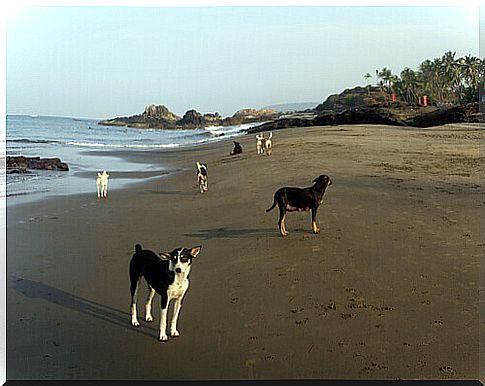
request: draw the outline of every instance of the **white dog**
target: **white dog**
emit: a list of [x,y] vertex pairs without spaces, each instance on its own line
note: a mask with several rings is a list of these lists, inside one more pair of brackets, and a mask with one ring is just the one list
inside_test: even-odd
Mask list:
[[270,132],[269,135],[269,137],[265,140],[264,145],[265,149],[264,149],[267,155],[271,155],[272,151],[272,142],[271,140],[272,136],[272,132]]
[[258,134],[256,135],[257,145],[256,143],[257,149],[257,153],[258,155],[263,154],[263,142],[264,138],[263,134]]
[[102,197],[106,198],[107,197],[108,185],[108,179],[109,175],[106,170],[101,173],[98,172],[97,175],[96,183],[97,187],[97,195],[98,199]]
[[272,142],[271,140],[272,136],[272,132],[270,132],[268,138],[264,138],[264,134],[256,135],[257,143],[257,155],[261,155],[265,153],[270,156],[272,152]]

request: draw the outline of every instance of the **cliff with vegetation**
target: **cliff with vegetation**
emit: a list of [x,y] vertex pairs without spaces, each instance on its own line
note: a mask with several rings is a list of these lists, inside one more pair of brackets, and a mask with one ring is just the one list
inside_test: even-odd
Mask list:
[[[483,114],[479,110],[479,85],[485,81],[485,60],[471,56],[456,58],[454,52],[446,52],[442,57],[424,61],[416,71],[406,68],[398,75],[393,74],[389,69],[375,70],[376,85],[357,86],[329,96],[326,100],[313,109],[313,114],[307,110],[303,113],[288,114],[274,121],[252,128],[248,132],[253,133],[290,127],[349,124],[384,124],[402,126],[429,127],[451,123],[470,122],[484,122]],[[369,72],[364,75],[367,84],[372,77]]]

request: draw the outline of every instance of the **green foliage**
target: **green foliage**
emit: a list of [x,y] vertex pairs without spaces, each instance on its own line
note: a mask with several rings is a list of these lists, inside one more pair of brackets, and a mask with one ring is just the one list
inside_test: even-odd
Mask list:
[[377,84],[383,93],[384,97],[388,99],[390,94],[395,93],[399,99],[411,104],[417,104],[420,96],[427,95],[429,100],[435,103],[462,103],[478,100],[478,92],[479,84],[485,80],[485,60],[469,55],[455,59],[456,52],[447,51],[442,57],[423,61],[417,71],[407,68],[400,72],[400,76],[395,75],[386,67],[376,71]]

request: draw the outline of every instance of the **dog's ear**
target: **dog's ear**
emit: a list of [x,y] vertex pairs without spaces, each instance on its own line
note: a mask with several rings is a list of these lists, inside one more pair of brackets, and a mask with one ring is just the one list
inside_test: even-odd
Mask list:
[[195,247],[194,247],[190,249],[190,253],[194,259],[200,252],[202,247],[201,245],[200,245]]
[[172,257],[171,253],[169,252],[160,252],[159,255],[162,260],[170,260]]
[[316,183],[318,181],[319,177],[316,178],[311,182]]

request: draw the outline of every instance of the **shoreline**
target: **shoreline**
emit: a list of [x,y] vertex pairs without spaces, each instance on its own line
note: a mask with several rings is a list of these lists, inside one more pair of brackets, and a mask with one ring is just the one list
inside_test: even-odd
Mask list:
[[[483,130],[464,129],[459,125],[419,130],[360,125],[338,127],[283,130],[273,133],[273,156],[257,156],[254,136],[242,135],[243,154],[231,157],[232,140],[161,153],[129,154],[129,162],[158,159],[180,171],[113,192],[106,200],[97,200],[94,194],[77,194],[14,207],[7,205],[8,218],[7,301],[7,368],[10,379],[302,379],[478,379],[484,353],[479,351],[479,278],[481,247],[479,211],[483,206],[479,145],[484,138]],[[190,285],[179,320],[180,337],[164,343],[158,342],[159,296],[154,301],[154,323],[141,322],[139,330],[130,326],[127,267],[136,243],[156,251],[203,244],[202,252],[194,262]],[[265,213],[278,186],[309,186],[312,179],[323,172],[333,178],[317,216],[321,234],[311,234],[309,213],[290,213],[287,219],[288,238],[280,238],[277,228],[277,211]],[[195,171],[195,160],[208,162],[209,192],[198,193]],[[142,317],[146,288],[140,288],[138,311]],[[187,361],[199,364],[187,368]]]
[[[160,178],[177,170],[159,161],[165,153],[189,151],[199,147],[210,146],[215,143],[222,142],[228,142],[245,135],[244,131],[236,134],[230,133],[222,140],[222,136],[215,140],[211,140],[201,143],[182,144],[174,147],[154,147],[143,150],[132,148],[111,148],[107,149],[73,148],[65,147],[59,150],[55,155],[63,161],[67,159],[66,152],[73,150],[77,155],[68,164],[72,170],[65,172],[53,172],[45,170],[33,170],[27,174],[14,174],[7,176],[14,181],[7,183],[7,190],[14,190],[6,196],[14,200],[13,205],[39,201],[49,197],[69,196],[80,192],[84,193],[89,191],[86,187],[86,183],[90,178],[96,192],[95,179],[97,169],[93,165],[99,165],[100,170],[108,170],[111,176],[109,189],[117,190],[125,188],[134,183],[136,178],[141,180],[147,177]],[[34,155],[24,151],[24,156],[40,156],[49,157],[54,155],[42,153],[46,150],[36,150]],[[19,181],[23,178],[30,180],[38,180],[28,185],[29,181]],[[79,157],[84,157],[84,165],[79,165]],[[39,196],[39,190],[44,191],[45,197]],[[21,190],[26,185],[26,191]]]

